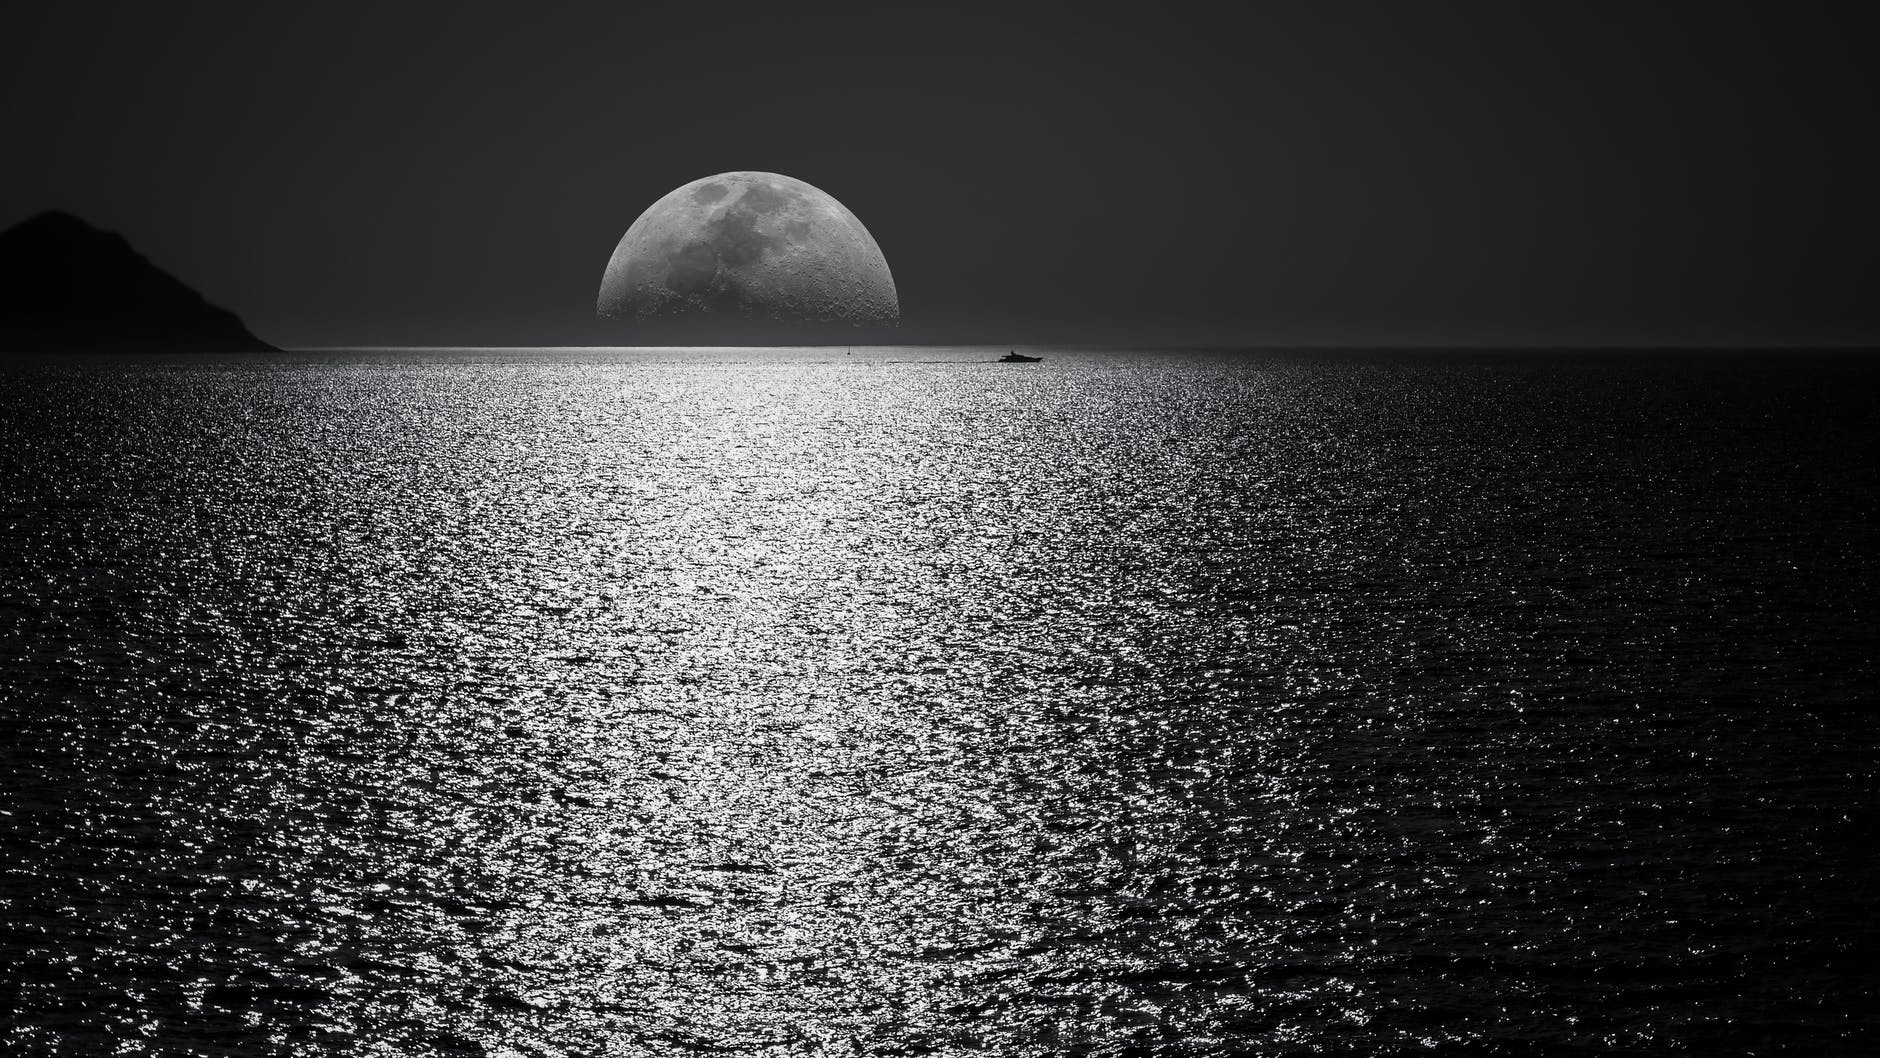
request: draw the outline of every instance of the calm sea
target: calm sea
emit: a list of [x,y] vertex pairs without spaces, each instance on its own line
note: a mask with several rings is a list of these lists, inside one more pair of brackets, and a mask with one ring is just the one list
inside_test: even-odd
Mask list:
[[76,363],[0,370],[0,1052],[24,1055],[1322,1054],[1497,1053],[1872,1053],[1880,1012],[1867,952],[1877,937],[1876,555],[1878,371],[1848,357],[1282,357],[1047,350],[1042,364],[998,367],[984,349],[825,351],[376,353]]

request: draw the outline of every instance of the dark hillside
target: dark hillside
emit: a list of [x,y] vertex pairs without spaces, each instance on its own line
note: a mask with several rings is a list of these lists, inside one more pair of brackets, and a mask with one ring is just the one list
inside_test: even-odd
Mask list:
[[184,283],[151,264],[120,235],[100,230],[67,212],[49,211],[32,217],[0,233],[0,350],[65,352],[188,351],[211,352],[268,351],[274,348],[254,336],[234,313],[211,304]]

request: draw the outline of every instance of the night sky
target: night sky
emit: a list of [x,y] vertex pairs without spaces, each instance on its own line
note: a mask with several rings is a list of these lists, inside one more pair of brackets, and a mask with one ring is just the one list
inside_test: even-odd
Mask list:
[[702,4],[63,4],[12,14],[0,37],[7,163],[0,167],[0,226],[57,206],[118,232],[281,346],[631,343],[592,320],[596,286],[620,233],[661,194],[697,177],[737,168],[785,172],[831,192],[867,224],[894,269],[908,341],[1232,343],[1834,344],[1879,342],[1875,37],[1828,8],[1777,3],[1320,3],[1259,3],[1223,22],[1218,6]]

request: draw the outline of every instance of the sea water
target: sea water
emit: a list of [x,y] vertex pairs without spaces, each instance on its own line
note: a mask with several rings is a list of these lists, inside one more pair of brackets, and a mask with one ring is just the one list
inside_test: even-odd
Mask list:
[[1003,349],[395,352],[80,361],[3,371],[0,422],[0,1051],[71,1055],[1384,1054],[1485,1045],[1506,1051],[1856,1053],[1874,1043],[1875,846],[1875,378],[1859,359],[1786,356],[1354,356],[1046,350],[1039,365],[990,364]]

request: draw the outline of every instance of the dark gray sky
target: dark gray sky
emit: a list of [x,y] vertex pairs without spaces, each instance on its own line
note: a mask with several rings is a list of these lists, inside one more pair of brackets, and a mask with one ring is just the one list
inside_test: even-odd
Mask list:
[[0,27],[6,165],[0,167],[0,225],[57,205],[115,230],[278,344],[521,344],[632,340],[596,330],[591,311],[602,270],[621,232],[658,196],[694,178],[736,168],[781,171],[830,191],[861,218],[883,248],[900,289],[907,340],[1138,342],[1879,342],[1875,37],[1839,9],[1797,3],[1252,3],[1223,22],[1224,5],[631,4],[47,4]]

